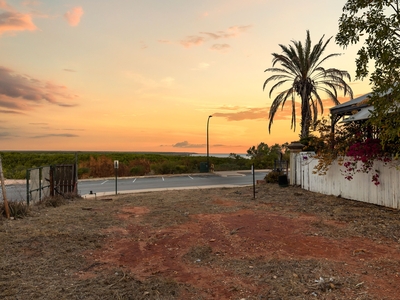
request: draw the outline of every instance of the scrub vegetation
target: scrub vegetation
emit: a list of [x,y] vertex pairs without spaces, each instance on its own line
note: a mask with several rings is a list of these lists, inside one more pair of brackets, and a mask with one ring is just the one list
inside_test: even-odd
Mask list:
[[[2,158],[4,177],[8,179],[26,179],[26,169],[59,164],[74,164],[77,159],[78,165],[78,179],[109,177],[115,176],[114,160],[119,160],[118,177],[171,174],[197,173],[203,171],[200,166],[208,161],[206,156],[193,156],[188,153],[145,153],[123,152],[37,152],[30,151],[13,152],[4,151],[0,153]],[[214,171],[245,170],[250,170],[253,163],[256,168],[274,168],[274,161],[283,157],[279,154],[287,149],[285,145],[280,146],[276,144],[270,147],[264,143],[260,143],[257,147],[250,147],[246,154],[247,158],[237,154],[233,153],[226,157],[209,156],[209,161],[214,167]],[[286,153],[285,158],[289,155]]]

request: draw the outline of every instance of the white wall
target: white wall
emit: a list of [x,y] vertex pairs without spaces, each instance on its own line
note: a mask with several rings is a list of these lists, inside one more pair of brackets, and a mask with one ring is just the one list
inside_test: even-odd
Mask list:
[[295,174],[295,181],[290,184],[300,185],[303,189],[328,195],[340,196],[344,198],[400,209],[400,170],[391,164],[386,165],[382,162],[378,161],[375,162],[373,169],[379,170],[379,177],[380,184],[376,186],[372,181],[372,172],[368,173],[356,173],[351,181],[347,180],[343,174],[344,167],[334,163],[330,166],[330,168],[326,175],[313,174],[314,168],[318,164],[318,160],[314,158],[312,153],[302,152],[296,155],[296,161],[295,168],[290,168],[296,173],[291,176],[292,179]]

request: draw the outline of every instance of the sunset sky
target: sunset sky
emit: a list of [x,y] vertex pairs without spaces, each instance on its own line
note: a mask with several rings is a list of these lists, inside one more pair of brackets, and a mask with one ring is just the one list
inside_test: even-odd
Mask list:
[[[290,128],[290,109],[278,112],[270,134],[268,131],[268,113],[272,100],[262,86],[269,74],[263,71],[272,66],[272,52],[280,52],[279,44],[289,45],[292,40],[304,41],[308,29],[314,45],[324,34],[326,39],[337,34],[338,22],[345,0],[148,0],[0,0],[0,150],[139,151],[206,153],[206,128],[208,115],[212,115],[209,128],[210,153],[245,153],[248,148],[261,142],[270,145],[298,140],[300,125],[294,133]],[[360,44],[344,50],[336,45],[333,37],[325,53],[344,53],[330,60],[323,66],[348,70],[352,78],[351,86],[355,97],[370,91],[368,80],[354,82],[356,53]],[[324,114],[329,115],[329,106],[325,106]]]

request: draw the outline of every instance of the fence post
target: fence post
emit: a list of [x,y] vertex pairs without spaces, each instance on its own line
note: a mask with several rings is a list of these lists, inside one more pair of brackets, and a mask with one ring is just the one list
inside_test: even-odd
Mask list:
[[10,218],[10,213],[7,198],[6,194],[6,190],[5,186],[3,173],[2,164],[1,155],[0,158],[0,177],[2,189],[4,203],[7,220],[8,219]]
[[27,204],[29,207],[30,195],[30,188],[29,184],[30,176],[30,169],[27,169],[26,172],[26,186],[27,200]]

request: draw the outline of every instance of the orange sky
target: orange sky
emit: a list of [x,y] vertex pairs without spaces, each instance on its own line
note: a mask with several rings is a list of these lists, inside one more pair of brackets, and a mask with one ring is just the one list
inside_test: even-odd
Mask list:
[[[2,119],[0,126],[0,150],[138,151],[185,152],[206,153],[206,128],[208,116],[212,115],[209,128],[210,153],[245,153],[248,148],[261,142],[271,145],[297,140],[300,125],[294,133],[290,128],[290,107],[277,114],[270,134],[268,131],[268,111],[272,101],[262,87],[268,74],[263,71],[272,66],[272,52],[280,52],[279,44],[289,45],[292,39],[304,41],[308,29],[315,44],[324,34],[325,39],[335,35],[344,0],[295,1],[257,0],[148,1],[64,0],[0,0],[0,115]],[[330,60],[323,66],[348,70],[354,79],[357,46],[342,50],[332,40],[325,53],[344,53]],[[370,91],[367,81],[350,83],[356,96]],[[325,117],[329,114],[329,102],[325,108]]]

